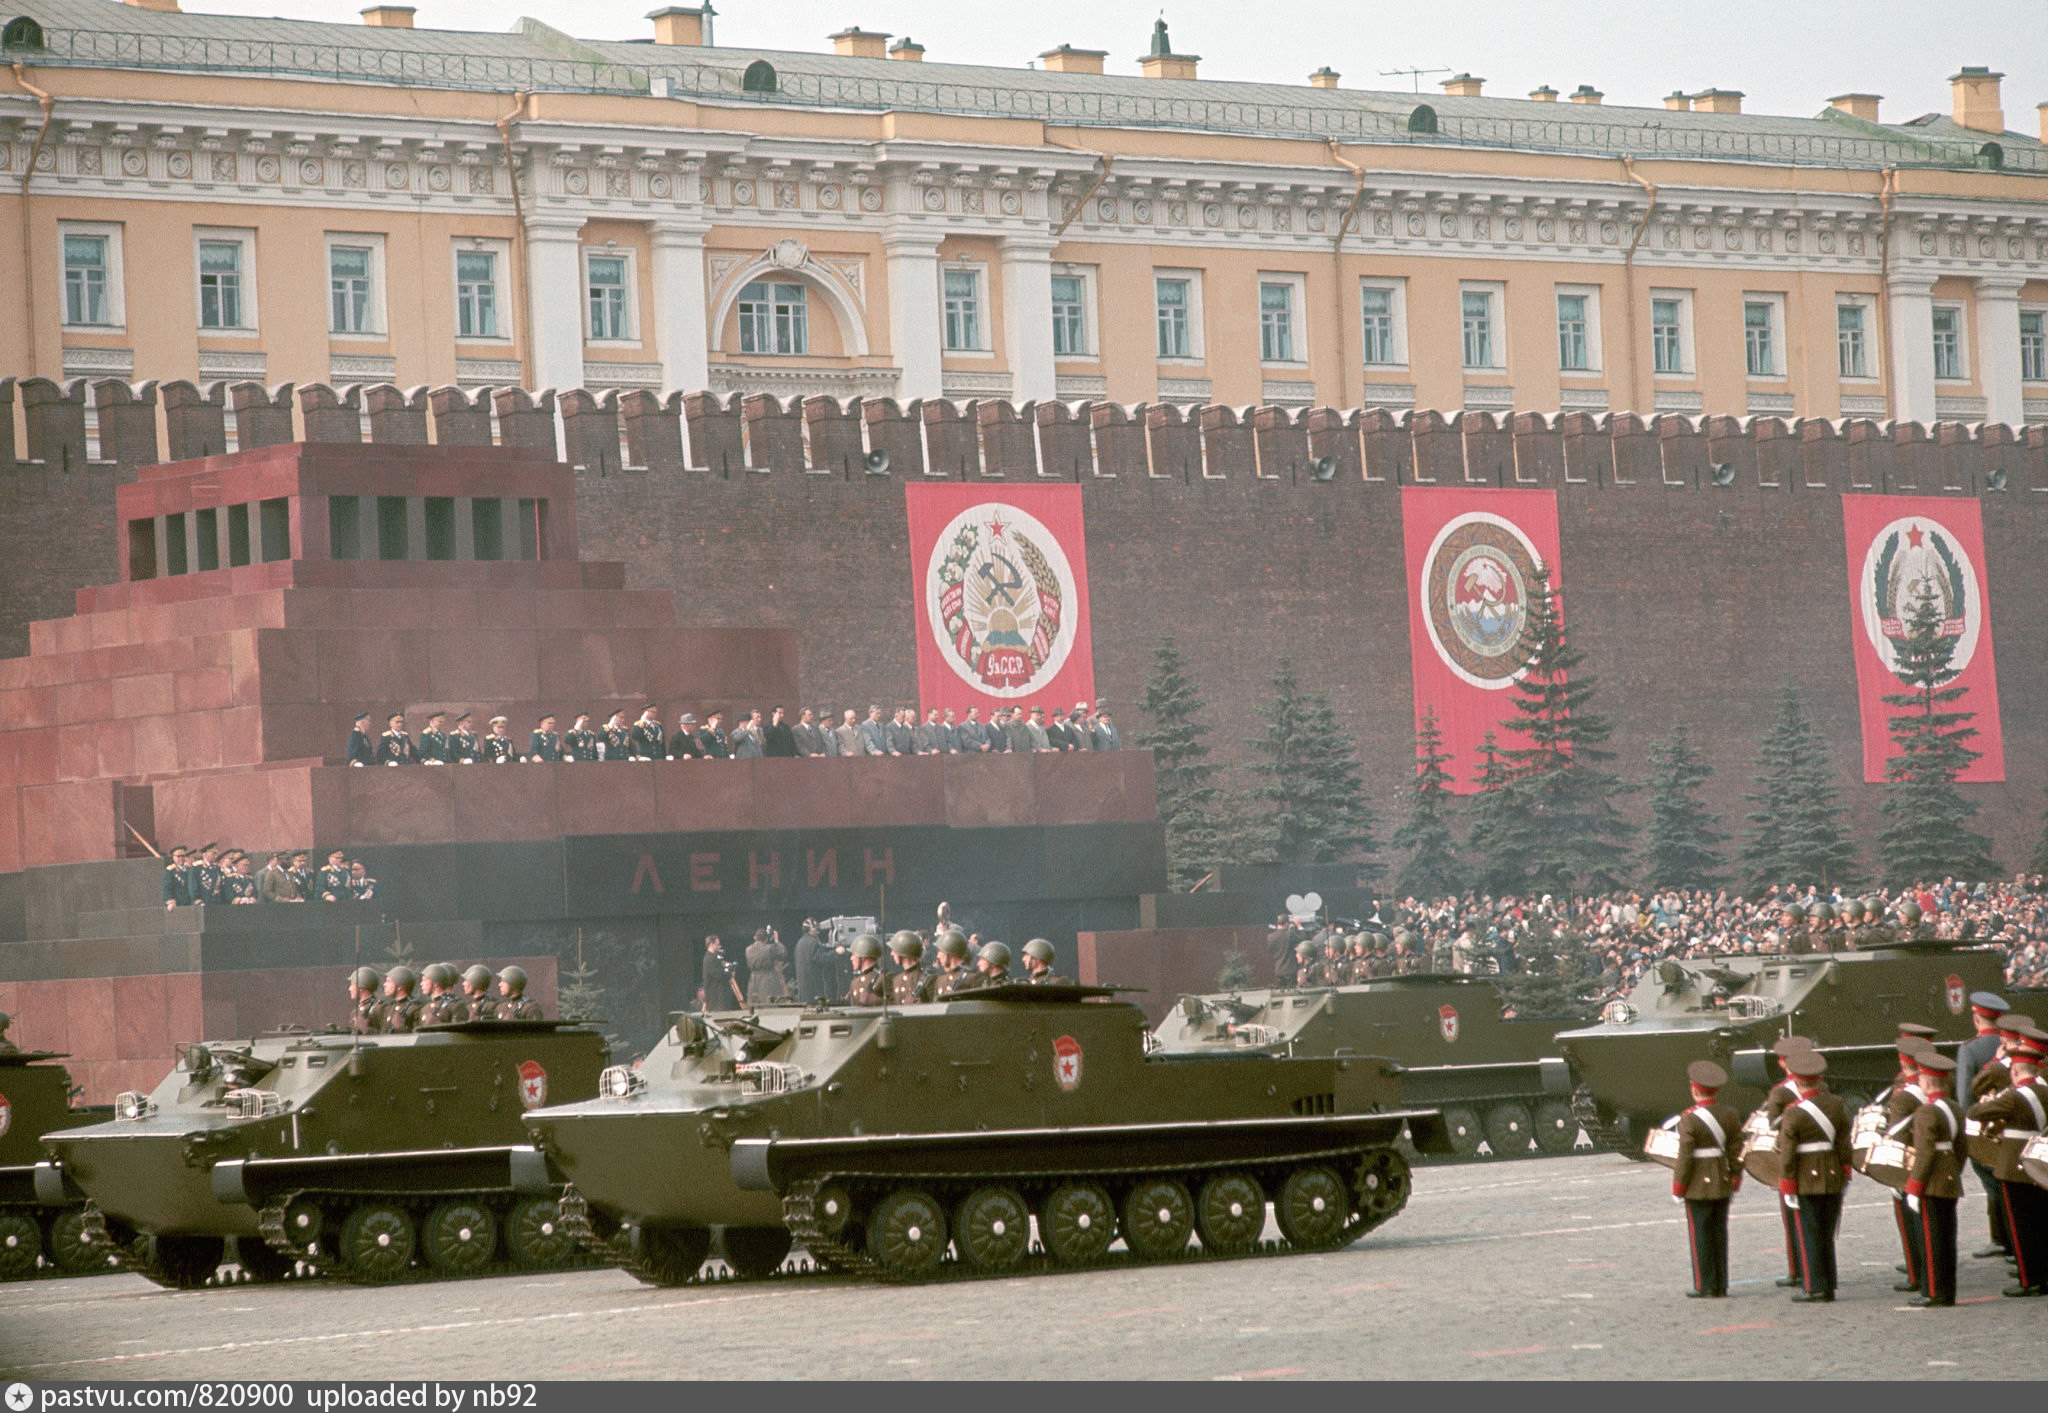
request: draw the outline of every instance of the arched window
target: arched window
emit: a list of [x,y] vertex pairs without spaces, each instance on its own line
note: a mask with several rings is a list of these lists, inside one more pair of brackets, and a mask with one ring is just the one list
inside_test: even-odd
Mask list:
[[2001,145],[1995,142],[1987,142],[1977,152],[1977,166],[1982,169],[1994,171],[2002,171],[2004,164],[2004,153]]
[[1439,131],[1437,114],[1433,108],[1428,105],[1419,105],[1411,112],[1408,122],[1408,131],[1412,133],[1425,134],[1435,134]]
[[41,26],[33,18],[22,16],[9,21],[0,32],[0,48],[10,49],[43,49],[45,40]]
[[753,93],[775,93],[778,89],[777,75],[773,65],[764,60],[757,60],[750,64],[744,72],[742,83],[743,91]]

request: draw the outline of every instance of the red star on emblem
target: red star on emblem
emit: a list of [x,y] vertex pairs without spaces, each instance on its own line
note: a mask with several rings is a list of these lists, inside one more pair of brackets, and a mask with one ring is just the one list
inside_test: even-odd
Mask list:
[[1910,548],[1921,548],[1925,532],[1916,526],[1908,529],[1907,535]]
[[989,522],[989,530],[993,538],[1000,538],[1007,527],[998,516]]

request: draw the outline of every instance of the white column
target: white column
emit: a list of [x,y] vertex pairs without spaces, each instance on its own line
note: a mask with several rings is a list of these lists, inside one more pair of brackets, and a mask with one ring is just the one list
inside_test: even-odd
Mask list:
[[653,290],[655,305],[655,331],[662,362],[664,391],[702,391],[709,387],[708,358],[707,295],[704,259],[705,226],[656,221],[651,228]]
[[2019,320],[2019,291],[2023,281],[2020,276],[2001,274],[1978,277],[1974,282],[1977,335],[1976,356],[1979,382],[1987,398],[1987,421],[2021,428],[2025,422]]
[[1933,357],[1931,291],[1936,278],[1933,273],[1907,272],[1893,274],[1887,283],[1888,318],[1891,344],[1892,412],[1894,420],[1928,423],[1935,421],[1935,386]]
[[1000,247],[1007,357],[1011,369],[1014,399],[1020,403],[1027,400],[1048,401],[1056,398],[1056,377],[1053,346],[1051,277],[1053,243],[1047,238],[1005,236]]
[[581,217],[537,217],[526,222],[527,294],[531,303],[532,365],[536,388],[570,389],[583,385],[583,283],[580,236],[583,223]]
[[883,241],[889,292],[889,308],[892,355],[901,371],[897,394],[902,400],[942,396],[942,320],[938,250],[940,233],[915,231],[891,234]]

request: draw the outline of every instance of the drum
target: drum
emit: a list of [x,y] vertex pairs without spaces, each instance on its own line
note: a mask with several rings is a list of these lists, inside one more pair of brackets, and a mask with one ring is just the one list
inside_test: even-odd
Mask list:
[[1660,1127],[1651,1130],[1646,1137],[1643,1151],[1645,1158],[1675,1170],[1679,1149],[1679,1136],[1675,1127]]
[[1852,1151],[1860,1155],[1885,1136],[1885,1131],[1888,1125],[1886,1112],[1880,1105],[1870,1104],[1858,1110],[1853,1117],[1850,1138]]
[[1781,1169],[1777,1153],[1777,1133],[1763,1108],[1751,1112],[1744,1124],[1740,1144],[1741,1164],[1751,1177],[1774,1188],[1781,1178]]
[[1999,1158],[2002,1145],[1996,1134],[2000,1126],[1994,1123],[1988,1133],[1981,1120],[1965,1119],[1965,1151],[1971,1160],[1995,1168]]
[[1867,1149],[1862,1169],[1869,1178],[1895,1190],[1904,1190],[1911,1164],[1911,1155],[1906,1145],[1896,1139],[1881,1137]]
[[2037,1185],[2048,1187],[2048,1133],[2029,1139],[2022,1149],[2020,1157],[2021,1167],[2029,1178]]

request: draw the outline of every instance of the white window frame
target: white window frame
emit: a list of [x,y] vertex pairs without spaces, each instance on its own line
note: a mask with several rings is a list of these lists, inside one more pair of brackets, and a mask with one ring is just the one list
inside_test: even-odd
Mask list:
[[[329,231],[324,233],[322,294],[324,315],[328,321],[329,340],[379,342],[388,340],[387,289],[384,234],[378,233]],[[344,331],[333,328],[332,251],[337,247],[367,247],[370,251],[370,288],[367,311],[369,326],[361,331]]]
[[2022,319],[2032,316],[2042,320],[2042,354],[2039,375],[2029,378],[2026,370],[2025,335],[2023,331],[2020,365],[2023,382],[2048,382],[2048,306],[2034,305],[2022,305],[2020,311]]
[[[1653,377],[1675,380],[1691,380],[1697,376],[1693,327],[1694,291],[1689,289],[1653,288],[1649,291]],[[1655,306],[1656,302],[1674,302],[1677,306],[1679,368],[1667,371],[1656,369]]]
[[[126,331],[123,238],[123,223],[63,221],[58,224],[58,307],[63,328],[89,333],[119,333]],[[106,323],[74,324],[70,321],[70,302],[68,296],[68,266],[64,258],[64,240],[65,236],[86,236],[104,238],[106,242]]]
[[[1293,370],[1305,369],[1309,362],[1306,309],[1306,275],[1298,272],[1259,271],[1256,282],[1259,288],[1260,338],[1261,365],[1265,367]],[[1264,359],[1264,288],[1269,285],[1286,287],[1288,291],[1287,326],[1291,357],[1280,359]]]
[[[1837,294],[1835,305],[1837,312],[1837,369],[1839,381],[1861,385],[1878,383],[1877,317],[1874,297],[1866,294],[1845,294]],[[1840,340],[1840,311],[1846,308],[1855,308],[1862,313],[1862,370],[1860,374],[1843,372],[1841,367]]]
[[[451,297],[454,302],[454,337],[458,343],[504,346],[513,343],[512,330],[517,327],[514,300],[516,282],[512,277],[512,243],[507,239],[461,236],[451,240],[449,276]],[[492,335],[465,335],[461,332],[460,257],[465,254],[491,254],[494,258],[494,296],[499,333]]]
[[[1787,377],[1786,347],[1785,296],[1782,292],[1745,291],[1742,296],[1742,321],[1745,373],[1748,380],[1760,382],[1784,382]],[[1750,305],[1763,305],[1769,309],[1769,351],[1768,367],[1762,372],[1749,372],[1749,355],[1748,314]]]
[[1155,267],[1152,272],[1154,284],[1153,346],[1156,354],[1158,345],[1158,283],[1163,280],[1186,281],[1188,296],[1186,310],[1188,349],[1186,355],[1158,355],[1156,361],[1164,365],[1182,367],[1205,364],[1202,274],[1200,270],[1188,268]]
[[1939,346],[1938,341],[1930,350],[1930,355],[1934,357],[1935,377],[1938,382],[1957,384],[1971,381],[1971,368],[1969,349],[1971,333],[1967,308],[1963,302],[1951,300],[1939,300],[1932,303],[1930,313],[1930,329],[1932,329],[1934,315],[1944,312],[1953,312],[1955,316],[1955,372],[1945,374],[1940,371],[1939,358],[1934,353]]
[[[948,356],[993,357],[992,343],[990,287],[986,263],[960,260],[941,261],[939,279],[939,301],[942,353]],[[951,328],[947,313],[946,276],[968,274],[974,280],[973,310],[975,342],[956,346],[950,341]]]
[[[1383,369],[1405,369],[1409,363],[1406,311],[1406,278],[1365,277],[1360,280],[1360,310],[1361,354],[1364,367]],[[1366,338],[1364,328],[1364,295],[1365,291],[1386,292],[1389,296],[1389,359],[1375,360],[1363,356],[1370,351],[1370,340]]]
[[[793,358],[810,356],[809,339],[812,305],[810,286],[806,281],[791,275],[776,276],[765,272],[743,283],[733,303],[737,321],[736,352],[748,357]],[[746,349],[749,315],[743,306],[747,302],[746,291],[756,285],[769,287],[767,332],[769,348]],[[773,287],[793,288],[801,294],[802,324],[802,347],[785,352],[780,349],[780,309],[799,307],[799,303],[780,303],[773,294]]]
[[[1603,346],[1601,336],[1601,287],[1597,285],[1573,284],[1559,284],[1554,287],[1553,312],[1560,344],[1559,371],[1561,376],[1585,378],[1601,376],[1604,372]],[[1556,302],[1566,297],[1581,297],[1585,299],[1585,331],[1586,363],[1584,367],[1567,368],[1563,366],[1561,337],[1562,333],[1562,313]]]
[[[201,337],[232,337],[253,335],[259,330],[255,257],[256,231],[244,228],[195,227],[193,231],[193,256],[195,309],[195,324]],[[205,303],[203,285],[205,273],[201,266],[201,252],[204,244],[236,244],[240,249],[237,274],[241,321],[232,325],[210,326],[202,323]]]
[[1097,334],[1097,269],[1094,265],[1056,264],[1051,269],[1051,278],[1069,278],[1081,281],[1081,301],[1082,347],[1080,351],[1054,354],[1057,361],[1090,362],[1099,360],[1099,344]]
[[[1505,286],[1503,282],[1463,281],[1459,284],[1458,321],[1462,370],[1466,372],[1499,373],[1507,371],[1505,304]],[[1468,361],[1464,324],[1467,295],[1484,295],[1488,301],[1487,351],[1491,360],[1481,363]]]
[[[636,249],[625,245],[582,246],[579,268],[580,277],[579,304],[580,333],[586,347],[640,347],[640,287]],[[592,281],[590,263],[594,259],[617,259],[624,262],[624,307],[625,329],[622,335],[599,338],[592,335],[590,321]]]

